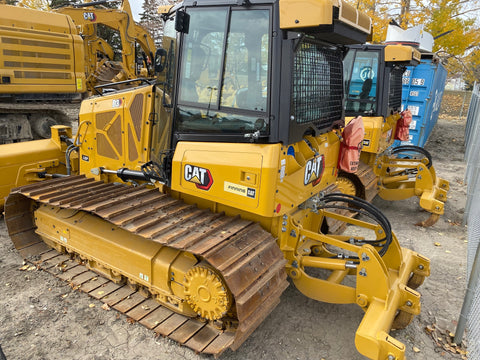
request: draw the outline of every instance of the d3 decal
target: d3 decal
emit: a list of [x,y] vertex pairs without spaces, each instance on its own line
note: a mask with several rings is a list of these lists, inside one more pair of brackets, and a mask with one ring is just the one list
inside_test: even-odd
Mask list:
[[304,181],[304,185],[308,185],[308,184],[312,183],[312,187],[316,185],[320,182],[325,168],[324,155],[322,155],[311,159],[307,162],[305,166]]
[[117,108],[121,107],[123,102],[122,103],[122,99],[113,99],[112,102],[112,108]]
[[184,178],[186,181],[194,183],[198,189],[205,190],[209,190],[213,183],[213,178],[209,170],[207,169],[192,165],[186,164],[184,168]]

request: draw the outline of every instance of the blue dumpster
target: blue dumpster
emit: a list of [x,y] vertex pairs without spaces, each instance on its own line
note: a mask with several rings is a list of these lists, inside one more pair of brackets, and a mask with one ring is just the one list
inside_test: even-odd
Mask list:
[[402,141],[396,140],[393,146],[406,145],[414,145],[423,147],[428,139],[434,126],[437,122],[445,85],[447,74],[445,67],[436,59],[423,55],[420,63],[417,67],[408,66],[403,75],[402,98],[402,109],[408,108],[412,113],[412,122],[410,126],[408,141]]

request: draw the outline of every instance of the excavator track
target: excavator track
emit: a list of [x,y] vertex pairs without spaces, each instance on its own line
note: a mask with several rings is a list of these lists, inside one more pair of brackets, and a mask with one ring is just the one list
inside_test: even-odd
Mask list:
[[[51,180],[14,189],[5,203],[5,219],[10,236],[16,248],[26,260],[64,280],[157,333],[170,338],[200,353],[219,355],[228,348],[237,349],[243,342],[279,303],[281,295],[288,285],[286,278],[284,257],[272,235],[253,222],[210,212],[184,203],[154,189],[116,184],[108,184],[80,175]],[[49,248],[36,233],[35,210],[42,207],[69,209],[93,214],[118,227],[143,238],[176,249],[191,253],[203,262],[208,262],[222,277],[233,296],[236,316],[233,326],[221,329],[214,323],[180,314],[126,285],[117,284],[93,272],[83,265],[73,253],[63,254]]]
[[[75,99],[68,98],[62,99],[48,98],[28,101],[4,102],[0,99],[0,123],[8,122],[4,125],[6,133],[0,135],[0,144],[10,143],[20,141],[26,141],[34,139],[50,138],[50,126],[55,125],[66,125],[75,128],[77,127],[81,96]],[[6,129],[17,127],[15,130],[7,131]],[[27,124],[28,130],[24,129]]]

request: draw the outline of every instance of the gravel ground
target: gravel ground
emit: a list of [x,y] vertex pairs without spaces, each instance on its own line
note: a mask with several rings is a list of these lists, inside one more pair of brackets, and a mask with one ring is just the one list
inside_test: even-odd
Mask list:
[[[21,271],[22,261],[10,241],[3,220],[0,223],[0,318],[0,342],[7,359],[169,359],[208,359],[167,339],[155,337],[154,333],[138,324],[129,322],[125,316],[113,311],[102,310],[102,304],[42,271]],[[466,228],[461,225],[467,192],[463,182],[465,167],[463,160],[464,120],[459,120],[458,102],[454,94],[446,95],[440,119],[426,147],[432,153],[437,174],[450,181],[451,188],[444,214],[432,228],[420,228],[413,225],[429,215],[420,209],[416,198],[395,202],[387,202],[377,197],[374,202],[388,217],[401,244],[430,258],[432,274],[419,289],[422,295],[422,313],[404,330],[392,331],[391,334],[407,346],[407,359],[461,359],[460,355],[452,353],[436,344],[425,329],[435,327],[454,332],[463,300],[465,288],[466,250]],[[355,305],[336,305],[317,302],[307,298],[291,286],[282,295],[280,304],[236,352],[227,351],[221,358],[230,360],[251,359],[323,359],[327,360],[364,359],[355,349],[354,341],[355,331],[363,316],[362,310]]]

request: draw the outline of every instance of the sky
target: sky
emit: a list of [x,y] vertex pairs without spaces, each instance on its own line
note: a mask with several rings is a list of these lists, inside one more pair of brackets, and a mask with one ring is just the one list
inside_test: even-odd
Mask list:
[[140,21],[140,18],[139,13],[143,12],[142,11],[142,8],[143,0],[130,0],[130,5],[132,10],[133,16],[135,21]]

